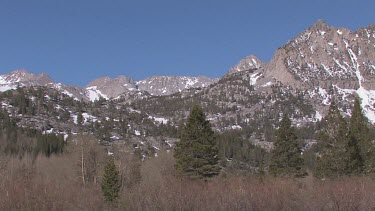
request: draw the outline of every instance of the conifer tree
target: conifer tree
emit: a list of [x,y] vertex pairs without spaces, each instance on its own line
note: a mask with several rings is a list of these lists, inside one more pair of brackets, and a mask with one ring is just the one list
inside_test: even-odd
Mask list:
[[[327,115],[322,121],[323,128],[319,135],[319,144],[321,149],[318,155],[315,175],[322,178],[327,177],[335,177],[347,174],[350,161],[348,150],[349,143],[347,131],[348,130],[347,123],[341,115],[336,103],[334,99],[332,101]],[[356,152],[355,146],[353,146],[353,154],[357,153]]]
[[180,140],[176,145],[175,153],[174,155],[176,159],[176,169],[182,173],[189,176],[198,178],[215,176],[219,173],[220,169],[218,165],[218,149],[216,143],[216,138],[214,132],[211,128],[209,121],[208,122],[200,106],[194,105],[188,118],[188,121],[181,131]]
[[351,172],[349,173],[358,173],[375,172],[374,158],[375,160],[374,153],[374,147],[372,143],[368,126],[367,127],[368,121],[364,115],[362,109],[360,105],[360,100],[356,97],[350,120],[349,133],[350,143],[349,150],[351,159],[349,169]]
[[116,168],[113,157],[110,157],[107,164],[106,165],[104,170],[104,174],[101,185],[102,191],[106,202],[113,202],[118,198],[121,185],[120,182],[119,173]]
[[82,125],[84,120],[83,116],[81,112],[78,112],[77,117],[77,123],[78,125]]
[[291,125],[291,121],[286,114],[284,114],[280,127],[277,132],[277,135],[272,154],[270,165],[270,173],[275,176],[282,176],[301,177],[306,175],[306,172],[304,168],[304,163],[303,159],[301,155],[301,150],[297,141],[297,138]]

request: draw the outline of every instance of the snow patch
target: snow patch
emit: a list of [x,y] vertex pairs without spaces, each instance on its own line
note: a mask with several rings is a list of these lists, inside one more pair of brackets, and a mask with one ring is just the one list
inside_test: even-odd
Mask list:
[[362,87],[360,87],[357,91],[358,96],[362,99],[361,101],[361,105],[365,114],[369,120],[370,122],[375,123],[375,111],[374,107],[375,103],[375,90],[371,90],[369,91],[365,89]]
[[86,90],[87,90],[86,95],[90,100],[91,101],[93,102],[99,100],[100,98],[101,97],[107,100],[109,99],[108,97],[99,90],[98,91],[97,86],[90,86],[92,87],[87,87]]
[[153,120],[158,123],[161,124],[162,123],[163,124],[167,124],[169,120],[165,118],[161,117],[155,117],[149,116],[149,119]]
[[141,134],[142,133],[138,130],[135,130],[135,134],[136,136],[140,136]]
[[13,90],[17,89],[16,86],[9,85],[3,84],[4,85],[0,85],[0,92],[4,92],[9,90]]
[[320,111],[316,111],[315,115],[315,119],[319,120],[320,121],[321,121],[323,117],[322,116],[319,112]]
[[233,125],[232,124],[231,129],[238,130],[242,129],[243,128],[239,125]]
[[272,84],[272,82],[268,82],[265,84],[261,86],[264,87],[271,86]]
[[331,104],[329,103],[330,101],[329,96],[326,90],[320,87],[319,86],[318,92],[321,97],[324,98],[322,101],[323,104],[327,105]]
[[253,86],[255,85],[257,81],[262,75],[261,73],[255,73],[251,75],[250,78],[250,85],[254,85]]

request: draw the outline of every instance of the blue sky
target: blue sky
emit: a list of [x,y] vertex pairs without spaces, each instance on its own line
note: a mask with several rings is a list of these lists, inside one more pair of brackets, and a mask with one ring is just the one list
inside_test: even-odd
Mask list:
[[294,0],[283,1],[219,0],[191,0],[187,1],[171,0],[140,0],[134,1],[116,0],[0,0],[0,74],[7,73],[15,69],[22,68],[35,73],[45,72],[58,82],[83,86],[93,79],[104,76],[115,77],[120,74],[130,76],[138,80],[154,75],[206,75],[212,77],[220,77],[241,59],[250,54],[254,54],[264,61],[270,61],[276,49],[313,24],[319,19],[323,19],[330,25],[355,29],[375,23],[375,1],[319,0],[310,1]]

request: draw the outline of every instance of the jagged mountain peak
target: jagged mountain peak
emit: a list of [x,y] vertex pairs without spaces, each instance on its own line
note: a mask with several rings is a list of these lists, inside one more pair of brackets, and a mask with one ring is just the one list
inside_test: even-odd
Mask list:
[[122,93],[134,91],[136,90],[136,85],[134,80],[130,77],[123,75],[121,75],[115,78],[105,77],[103,77],[99,78],[89,83],[86,87],[86,96],[92,101],[100,99],[98,98],[100,97],[108,99],[109,98],[115,98],[122,94]]
[[135,82],[131,77],[123,75],[119,75],[118,77],[114,78],[107,77],[102,77],[94,80],[89,83],[86,87],[99,86],[97,87],[110,86],[118,85],[122,86],[126,84],[130,84],[135,85]]
[[37,75],[26,70],[22,69],[17,69],[7,74],[3,75],[0,76],[0,84],[5,84],[14,86],[15,85],[27,85],[28,83],[31,85],[45,85],[49,83],[53,83],[53,81],[47,74],[43,73]]
[[320,30],[327,30],[331,28],[332,27],[328,25],[323,19],[320,19],[312,25],[312,26],[308,29],[313,31]]
[[359,28],[355,33],[346,28],[336,27],[329,26],[320,21],[301,33],[282,47],[277,50],[273,58],[265,69],[265,77],[270,76],[281,82],[285,85],[290,85],[298,89],[313,90],[319,90],[320,95],[324,96],[324,104],[327,105],[327,98],[328,94],[324,94],[333,87],[340,93],[344,95],[343,98],[354,95],[359,96],[362,100],[362,106],[368,118],[375,123],[375,106],[374,108],[375,97],[374,93],[375,87],[375,31],[368,29],[372,27]]
[[228,74],[244,71],[252,69],[258,69],[264,66],[265,64],[264,62],[254,55],[250,55],[240,61],[237,65],[233,67],[229,70]]

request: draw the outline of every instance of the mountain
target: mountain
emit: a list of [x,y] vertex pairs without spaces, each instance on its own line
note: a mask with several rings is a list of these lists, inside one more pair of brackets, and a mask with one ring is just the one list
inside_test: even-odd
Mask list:
[[229,70],[228,74],[230,74],[242,71],[253,69],[258,69],[264,66],[266,64],[254,55],[250,55],[240,61],[237,65],[233,67]]
[[351,103],[354,96],[359,96],[362,101],[362,106],[366,115],[371,121],[375,123],[375,111],[374,107],[375,99],[375,65],[375,24],[353,32],[348,29],[335,27],[327,25],[323,20],[322,19],[277,50],[271,61],[265,66],[264,77],[271,77],[285,85],[289,85],[295,88],[303,89],[309,92],[311,97],[317,95],[320,102],[314,102],[314,104],[326,105],[332,97],[340,98],[343,104]]
[[[177,128],[186,118],[193,104],[201,104],[214,129],[218,132],[233,130],[241,131],[243,137],[268,149],[272,146],[272,138],[284,112],[290,115],[294,126],[303,131],[303,140],[312,140],[314,136],[313,129],[326,113],[332,99],[336,97],[340,111],[347,117],[350,115],[355,97],[359,97],[365,114],[373,125],[375,124],[375,85],[374,81],[375,65],[375,24],[353,31],[348,29],[330,26],[320,19],[319,21],[276,50],[272,60],[266,63],[251,55],[242,60],[220,79],[212,79],[205,77],[167,76],[156,76],[139,81],[126,76],[114,78],[105,77],[93,81],[83,88],[56,83],[44,74],[38,76],[24,71],[16,71],[0,77],[0,86],[3,91],[11,89],[12,94],[2,93],[2,107],[17,119],[21,126],[41,129],[47,127],[65,133],[78,131],[78,113],[84,116],[83,130],[109,142],[120,140],[130,140],[134,146],[142,146],[144,150],[151,145],[157,147],[161,145],[171,146],[165,137],[178,138]],[[14,97],[25,93],[27,97]],[[37,91],[39,86],[43,88],[42,92]],[[24,98],[25,103],[18,103]],[[105,137],[100,133],[108,133]],[[15,90],[18,86],[24,88]]]
[[125,96],[129,93],[134,93],[147,92],[152,95],[169,95],[187,89],[193,88],[206,87],[213,83],[219,79],[214,79],[203,76],[194,77],[182,76],[155,76],[138,81],[136,81],[129,77],[125,76],[119,76],[119,77],[112,79],[108,77],[100,78],[93,81],[88,84],[85,89],[87,90],[87,95],[92,101],[98,99],[101,97],[106,99],[119,97],[120,95]]
[[345,116],[349,116],[355,97],[359,97],[365,114],[371,123],[375,123],[375,85],[374,81],[375,65],[375,25],[361,28],[353,32],[348,29],[330,26],[320,19],[313,25],[305,30],[276,51],[271,61],[265,64],[252,55],[242,60],[235,66],[220,80],[209,87],[198,90],[185,91],[169,96],[140,100],[135,104],[148,112],[177,119],[185,118],[190,106],[195,103],[203,104],[208,115],[214,125],[217,129],[245,127],[251,121],[255,120],[256,124],[262,125],[266,118],[275,123],[283,112],[288,112],[292,117],[295,125],[302,125],[320,120],[327,112],[331,99],[336,98],[339,103],[340,109]]
[[33,86],[31,85],[40,86],[44,86],[48,84],[53,82],[51,78],[47,75],[44,73],[39,74],[41,75],[36,75],[25,70],[17,70],[10,72],[9,74],[1,75],[0,76],[0,91],[4,91],[10,89],[14,89],[18,86]]
[[107,99],[111,98],[115,98],[125,92],[131,92],[137,90],[135,83],[135,82],[132,78],[125,76],[121,75],[114,79],[107,77],[100,78],[93,81],[88,84],[85,88],[87,91],[87,95],[90,99],[91,101],[98,100],[100,96],[101,97]]
[[169,95],[175,93],[180,92],[187,89],[193,88],[206,87],[218,81],[218,79],[214,79],[203,76],[194,77],[180,76],[154,76],[137,82],[138,89],[140,90],[149,92],[152,95]]
[[93,101],[99,100],[101,98],[105,99],[116,98],[127,98],[136,94],[147,95],[146,92],[152,95],[167,95],[182,91],[183,90],[193,88],[206,87],[218,80],[219,79],[214,79],[203,76],[194,77],[182,76],[155,76],[140,81],[136,81],[127,76],[121,75],[115,78],[105,77],[96,79],[83,88],[54,82],[49,76],[44,73],[36,75],[25,70],[15,70],[8,74],[0,75],[0,91],[6,91],[11,89],[15,89],[19,86],[48,86],[78,100]]

